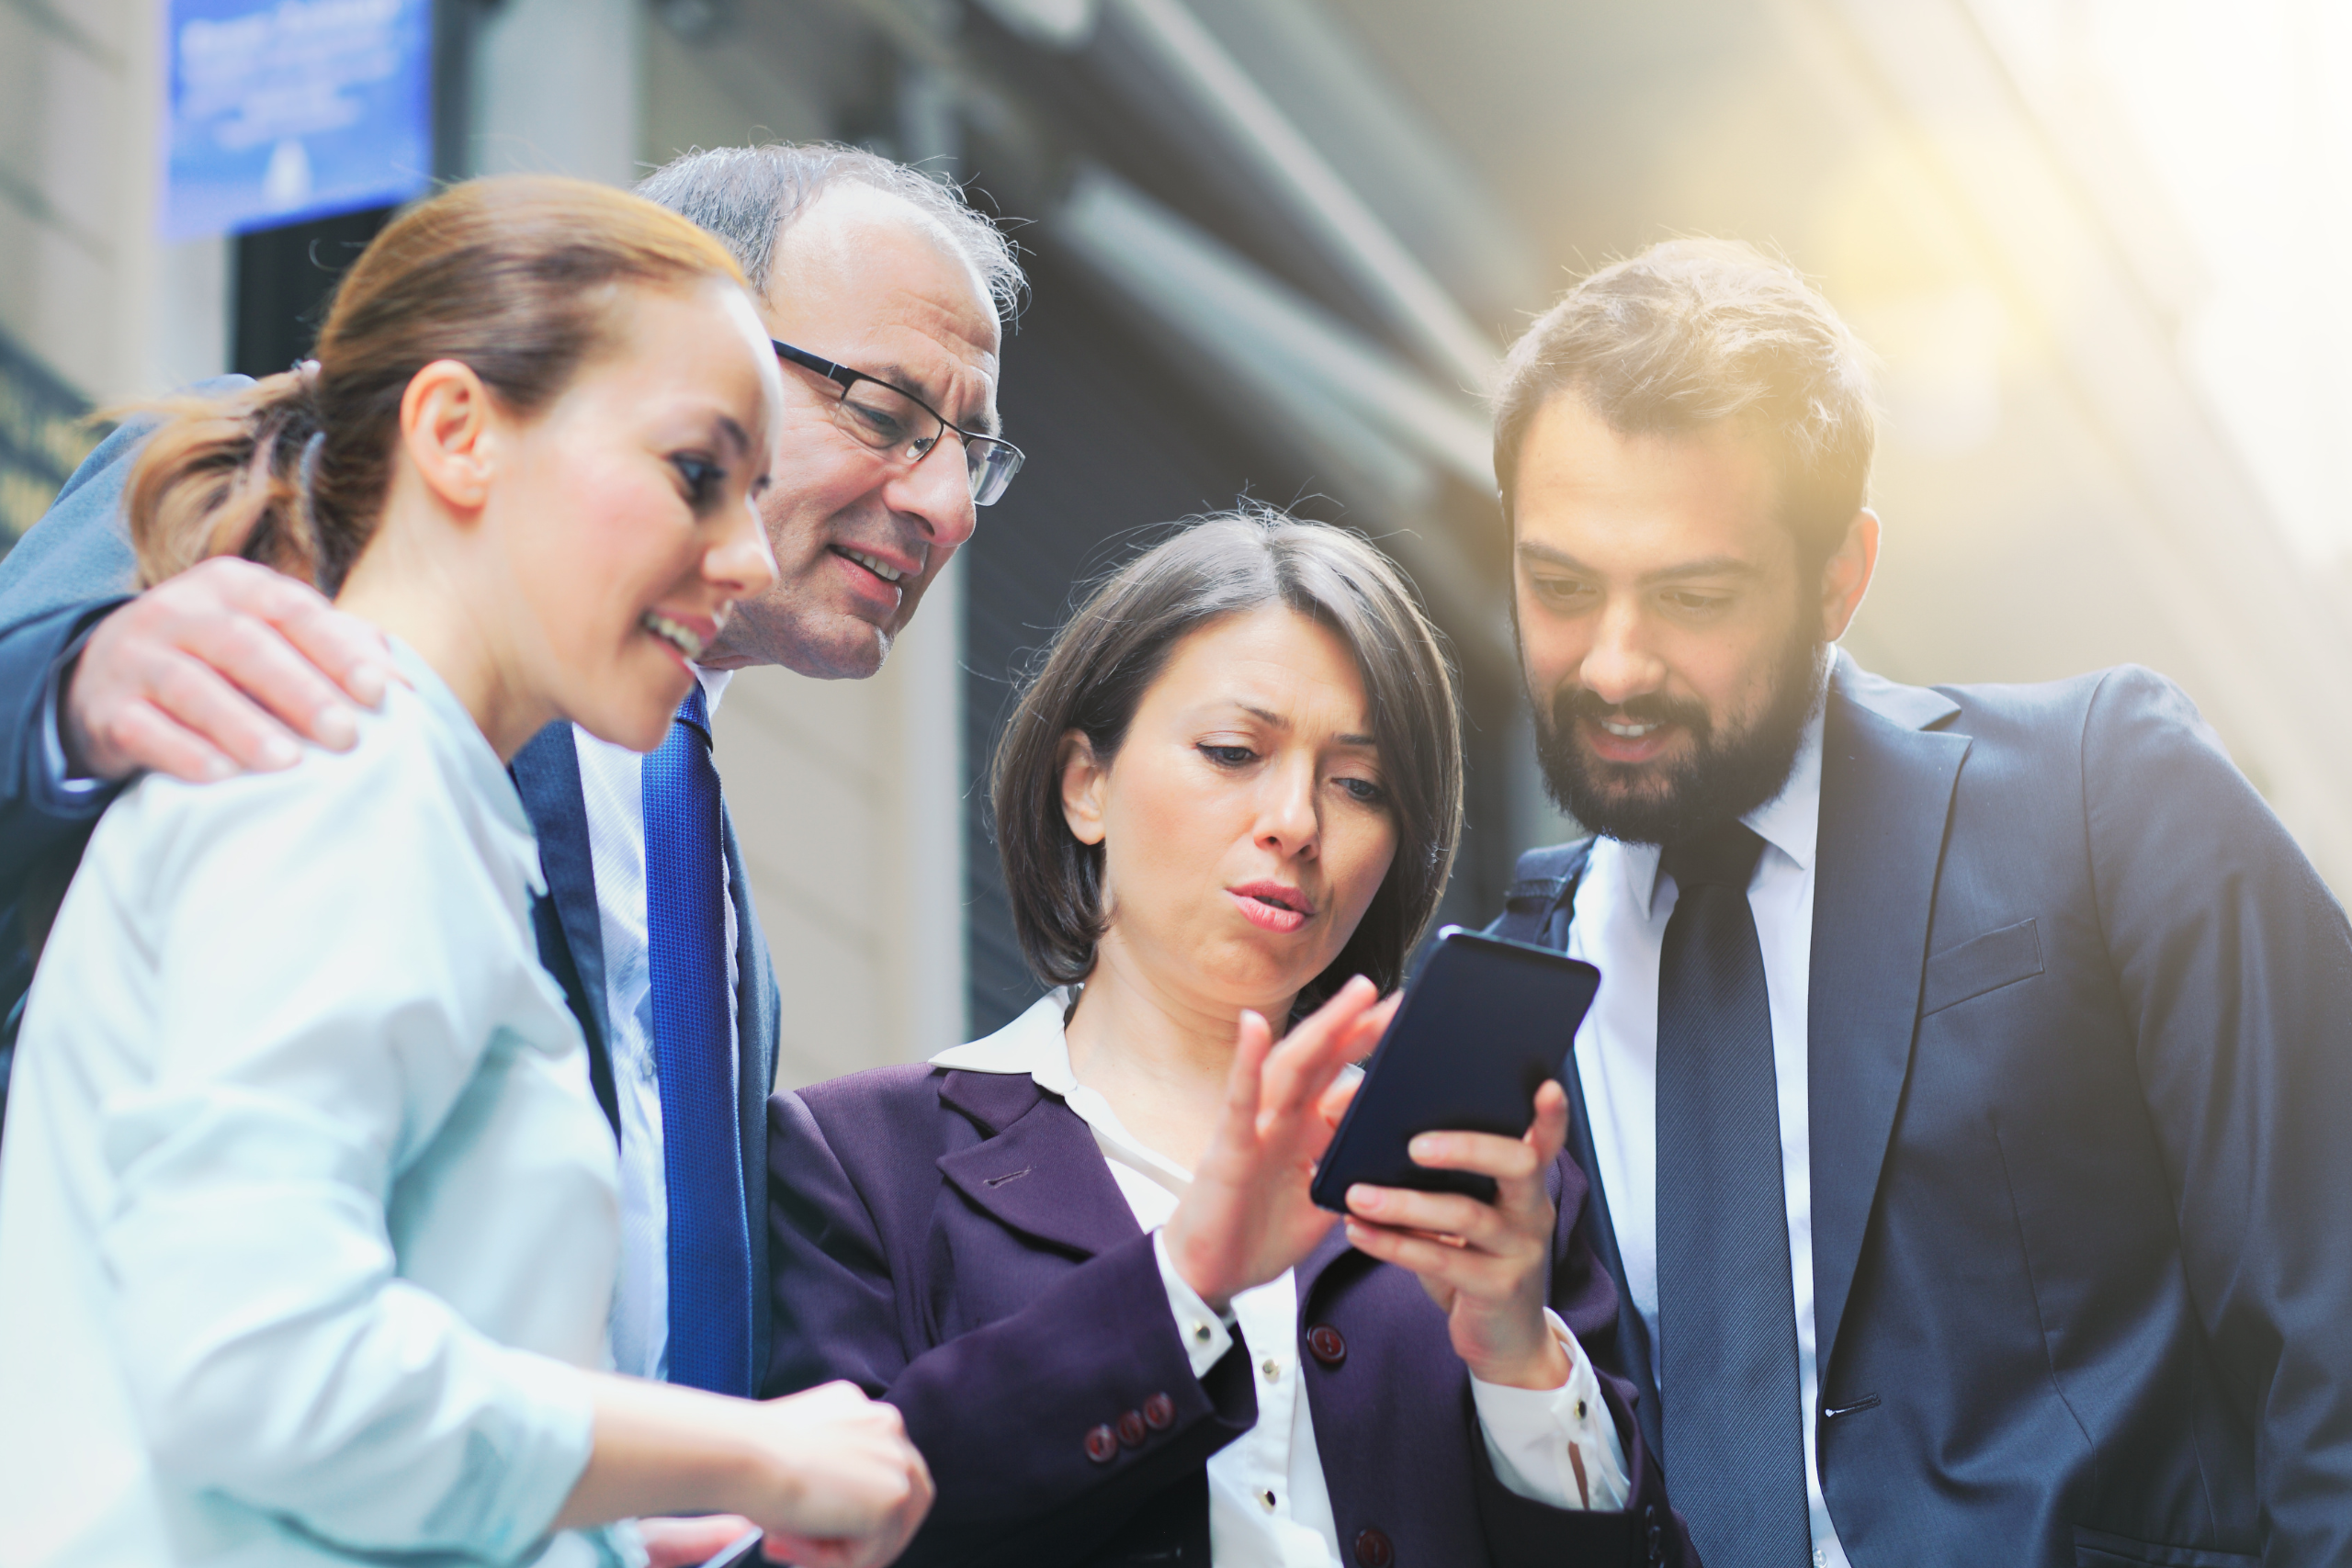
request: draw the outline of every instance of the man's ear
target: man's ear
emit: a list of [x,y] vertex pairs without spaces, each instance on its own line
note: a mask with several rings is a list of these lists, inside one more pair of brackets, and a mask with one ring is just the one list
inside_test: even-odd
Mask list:
[[1824,565],[1821,581],[1821,609],[1824,641],[1834,642],[1843,636],[1860,605],[1874,572],[1880,545],[1881,523],[1876,513],[1867,506],[1855,513],[1843,539]]
[[428,363],[413,376],[403,391],[399,415],[401,447],[429,491],[450,511],[462,516],[479,513],[487,501],[497,444],[495,411],[488,389],[471,367],[453,359]]
[[1103,796],[1107,784],[1108,767],[1098,761],[1091,742],[1082,731],[1072,729],[1064,735],[1060,746],[1061,795],[1066,823],[1078,841],[1093,846],[1102,842],[1106,834],[1103,814]]

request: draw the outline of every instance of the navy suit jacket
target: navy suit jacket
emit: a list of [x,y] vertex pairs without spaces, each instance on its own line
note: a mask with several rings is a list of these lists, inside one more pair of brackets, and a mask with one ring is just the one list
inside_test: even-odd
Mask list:
[[[842,1378],[898,1405],[934,1475],[938,1500],[901,1565],[1001,1564],[1033,1568],[1108,1568],[1114,1564],[1208,1564],[1207,1459],[1256,1421],[1249,1348],[1239,1343],[1197,1381],[1171,1316],[1155,1255],[1082,1120],[1027,1077],[910,1066],[877,1068],[773,1100],[770,1149],[775,1349],[767,1391],[772,1396]],[[1467,1370],[1452,1348],[1444,1318],[1412,1275],[1352,1250],[1337,1226],[1297,1270],[1302,1369],[1343,1551],[1376,1568],[1695,1563],[1630,1411],[1631,1386],[1604,1373],[1601,1382],[1625,1447],[1633,1489],[1623,1512],[1560,1511],[1513,1495],[1496,1480],[1476,1420]],[[1611,1346],[1618,1294],[1581,1237],[1585,1178],[1565,1156],[1552,1173],[1560,1213],[1550,1300],[1587,1346]],[[1102,1462],[1088,1453],[1087,1436],[1165,1394],[1174,1416]]]
[[[50,674],[99,618],[123,602],[134,586],[135,569],[121,513],[121,497],[137,449],[153,424],[134,422],[111,434],[74,474],[50,510],[0,563],[0,1017],[14,1021],[47,922],[111,791],[73,808],[59,810],[41,789],[43,704]],[[597,1099],[619,1134],[609,1053],[600,920],[575,745],[568,725],[551,725],[514,758],[511,770],[539,841],[549,894],[533,911],[542,961],[560,983],[585,1036]],[[740,1074],[738,1124],[755,1281],[764,1278],[765,1103],[774,1084],[780,1010],[773,967],[731,822],[722,827],[738,931]],[[769,1316],[747,1299],[755,1368],[765,1364]],[[231,378],[197,389],[221,389],[243,383]]]
[[[1809,1016],[1812,1196],[1822,1481],[1831,1515],[1854,1568],[2301,1565],[2352,1562],[2352,936],[2338,903],[2183,695],[2159,676],[2131,667],[2044,686],[1911,688],[1878,680],[1839,657],[1826,720]],[[1524,856],[1503,931],[1563,944],[1582,845]],[[1594,1191],[1586,1235],[1623,1286],[1606,1192]],[[1646,1389],[1650,1358],[1636,1314],[1621,1317],[1618,1359]],[[1572,1145],[1591,1169],[1590,1129],[1576,1095]]]
[[135,421],[116,430],[76,468],[46,513],[0,561],[0,1111],[5,1111],[7,1057],[39,947],[95,823],[117,791],[107,788],[74,802],[56,799],[42,784],[47,766],[44,714],[52,676],[74,655],[92,626],[128,598],[136,568],[119,518],[121,495],[136,449],[152,424]]

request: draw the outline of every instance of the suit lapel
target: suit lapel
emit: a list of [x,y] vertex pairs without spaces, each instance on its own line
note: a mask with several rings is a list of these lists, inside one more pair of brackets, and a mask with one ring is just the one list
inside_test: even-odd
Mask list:
[[586,1036],[596,1095],[617,1131],[617,1105],[612,1081],[601,923],[576,745],[569,723],[558,722],[547,726],[514,756],[509,767],[537,836],[552,908],[555,942],[541,921],[542,959],[562,986]]
[[1818,1365],[1828,1368],[1911,1059],[1930,912],[1955,784],[1970,744],[1968,737],[1928,729],[1958,711],[1937,693],[1880,682],[1840,654],[1826,716],[1808,1018],[1814,1258]]
[[[1609,1370],[1634,1383],[1640,1396],[1635,1412],[1646,1447],[1653,1455],[1663,1453],[1661,1407],[1656,1386],[1647,1330],[1634,1303],[1593,1140],[1580,1072],[1571,1070],[1565,1077],[1570,1113],[1567,1152],[1585,1177],[1589,1193],[1581,1223],[1586,1239],[1616,1289],[1619,1308],[1612,1352],[1615,1365]],[[1566,952],[1577,889],[1588,863],[1593,840],[1587,838],[1558,862],[1557,876],[1521,884],[1550,901],[1538,930],[1525,939],[1561,953]],[[1499,922],[1489,931],[1511,936]]]
[[943,1174],[974,1207],[1010,1229],[1084,1257],[1093,1256],[1142,1234],[1084,1120],[1023,1075],[950,1071],[941,1080],[941,1100],[971,1118],[989,1135],[977,1145],[941,1156],[936,1163]]
[[[769,953],[734,827],[722,800],[721,816],[723,851],[736,918],[738,994],[739,1139],[746,1196],[752,1280],[767,1278],[767,1229],[759,1220],[765,1201],[767,1101],[775,1088],[781,1006]],[[769,1346],[769,1314],[755,1310],[752,1314],[753,1366],[765,1366]]]

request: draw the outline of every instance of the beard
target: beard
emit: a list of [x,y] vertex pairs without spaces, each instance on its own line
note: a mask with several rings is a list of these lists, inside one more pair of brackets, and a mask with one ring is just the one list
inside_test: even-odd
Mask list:
[[[1548,707],[1536,706],[1537,750],[1548,794],[1557,806],[1590,831],[1624,841],[1668,844],[1737,818],[1775,797],[1785,785],[1825,687],[1820,678],[1828,649],[1801,624],[1775,660],[1773,682],[1761,713],[1742,729],[1718,735],[1713,717],[1702,703],[1657,694],[1612,705],[1581,685],[1560,688]],[[1672,723],[1685,728],[1693,742],[1688,755],[1677,762],[1614,763],[1594,756],[1577,733],[1579,720],[1605,718],[1623,723]]]

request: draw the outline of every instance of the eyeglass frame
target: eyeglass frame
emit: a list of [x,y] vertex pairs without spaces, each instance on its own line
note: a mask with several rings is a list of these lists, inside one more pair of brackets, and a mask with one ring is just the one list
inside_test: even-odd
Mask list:
[[[967,481],[975,506],[994,504],[1025,464],[1025,452],[1009,440],[985,433],[967,430],[944,417],[914,392],[877,377],[850,367],[771,337],[771,347],[782,360],[824,377],[839,385],[843,400],[859,381],[871,382],[909,400],[939,423],[942,433],[954,432],[966,450]],[[978,491],[979,475],[973,468],[969,457],[976,441],[985,447],[1001,448],[1013,456],[995,495],[982,501]],[[908,467],[920,464],[940,442],[935,434]]]

